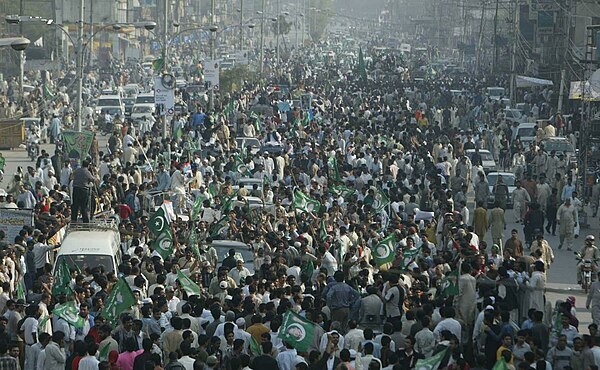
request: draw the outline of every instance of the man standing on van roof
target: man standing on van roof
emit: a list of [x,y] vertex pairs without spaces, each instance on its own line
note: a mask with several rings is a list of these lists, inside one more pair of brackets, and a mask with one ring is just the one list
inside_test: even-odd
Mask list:
[[71,221],[76,223],[80,211],[81,213],[83,223],[89,223],[89,205],[90,201],[91,187],[96,180],[89,168],[91,164],[88,160],[84,160],[81,167],[74,171],[73,176],[73,193],[72,206]]

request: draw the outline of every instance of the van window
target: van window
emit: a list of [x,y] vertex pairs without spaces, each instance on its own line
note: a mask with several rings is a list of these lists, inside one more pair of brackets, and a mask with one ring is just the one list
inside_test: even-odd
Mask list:
[[87,254],[85,255],[60,255],[57,260],[56,265],[59,266],[62,260],[66,260],[68,267],[77,267],[81,272],[88,268],[93,268],[103,265],[106,272],[114,272],[114,263],[112,257],[108,255],[99,255]]
[[107,98],[103,98],[98,100],[98,106],[119,106],[121,105],[121,101],[119,99]]
[[145,103],[149,103],[153,104],[155,101],[155,100],[154,96],[148,95],[150,96],[138,96],[136,99],[135,103],[138,104]]

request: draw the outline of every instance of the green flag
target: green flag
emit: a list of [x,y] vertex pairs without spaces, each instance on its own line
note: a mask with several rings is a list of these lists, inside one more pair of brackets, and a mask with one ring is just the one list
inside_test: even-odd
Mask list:
[[114,324],[118,321],[119,315],[137,303],[132,291],[124,278],[120,278],[118,282],[113,287],[105,302],[105,306],[101,312],[102,317],[106,318],[109,323]]
[[169,223],[163,207],[161,207],[148,219],[148,226],[153,235],[158,236],[163,233],[169,228]]
[[309,114],[307,111],[304,115],[302,122],[303,127],[306,128],[308,127],[310,123],[310,119]]
[[71,273],[68,265],[65,258],[61,258],[55,271],[55,282],[52,288],[52,295],[57,296],[63,294],[70,296],[73,292],[71,286]]
[[211,182],[209,185],[207,190],[209,194],[210,194],[213,199],[218,195],[218,191],[217,186],[214,182]]
[[492,369],[493,370],[508,370],[508,367],[506,362],[504,358],[500,358],[495,364]]
[[326,239],[328,235],[326,225],[324,219],[321,219],[320,224],[319,237],[322,241]]
[[59,305],[55,306],[54,310],[52,311],[54,315],[58,316],[58,317],[62,318],[70,324],[77,328],[83,328],[85,321],[79,314],[79,310],[76,305],[74,301],[67,301],[66,303]]
[[199,286],[192,280],[186,275],[178,269],[177,272],[177,279],[186,293],[189,295],[187,296],[195,295],[199,295],[201,294],[201,290]]
[[375,194],[375,198],[372,205],[372,208],[378,212],[380,212],[384,210],[390,203],[390,201],[386,194],[382,191],[380,189],[376,189]]
[[227,106],[225,107],[224,112],[225,115],[230,115],[234,113],[234,100],[235,99],[231,98]]
[[328,158],[327,164],[329,169],[330,174],[332,178],[335,182],[342,182],[342,178],[341,178],[337,162],[337,158],[334,156]]
[[44,82],[42,90],[43,99],[48,100],[48,99],[52,99],[54,96],[54,95],[50,90],[46,84]]
[[251,354],[255,357],[262,355],[262,347],[259,342],[257,342],[255,338],[252,335],[250,341],[250,346],[249,346]]
[[278,331],[278,338],[288,343],[300,352],[304,352],[308,350],[313,340],[315,333],[315,324],[312,322],[297,314],[291,310],[289,310],[283,315],[282,323]]
[[235,194],[229,196],[223,201],[221,205],[220,210],[222,214],[226,214],[227,213],[233,209],[233,201],[235,197]]
[[459,294],[458,283],[459,271],[457,267],[456,269],[451,272],[444,277],[441,281],[440,287],[441,291],[444,296],[454,296]]
[[62,135],[64,146],[66,152],[69,157],[80,161],[86,158],[89,154],[94,138],[94,132],[83,130],[85,131],[80,132],[74,131],[63,131]]
[[157,58],[159,59],[155,59],[152,63],[152,67],[155,72],[159,72],[163,70],[164,64],[164,59],[162,58]]
[[3,171],[5,166],[6,159],[0,154],[0,171]]
[[365,63],[362,48],[359,48],[358,67],[358,72],[361,79],[366,80],[367,78],[366,66]]
[[192,251],[195,257],[200,259],[201,257],[198,244],[198,240],[196,229],[195,227],[192,227],[188,238],[188,246]]
[[311,279],[314,272],[314,264],[312,260],[310,260],[306,263],[303,263],[301,269],[301,276],[307,276],[305,277],[309,280]]
[[254,123],[256,131],[259,132],[260,132],[261,128],[261,122],[260,118],[256,112],[250,112],[249,117]]
[[354,194],[355,190],[344,185],[331,185],[331,189],[333,193],[344,198],[345,198]]
[[24,281],[23,279],[20,279],[17,286],[17,298],[26,301],[26,297]]
[[235,170],[242,174],[246,176],[250,176],[251,174],[247,166],[244,162],[242,158],[238,153],[234,157],[234,166]]
[[415,370],[437,370],[441,362],[446,354],[448,349],[447,348],[433,356],[426,359],[422,359],[418,360],[415,366]]
[[378,266],[380,266],[393,261],[395,257],[395,252],[396,236],[394,232],[380,241],[375,247],[373,251],[373,256]]
[[174,247],[174,240],[171,228],[165,228],[163,232],[155,238],[152,244],[153,249],[157,251],[161,255],[164,260],[173,253]]
[[108,359],[111,343],[109,342],[101,348],[100,347],[98,358],[101,361],[107,361]]
[[194,201],[194,203],[192,209],[192,221],[196,221],[200,218],[200,214],[202,211],[203,203],[205,199],[206,199],[204,195],[200,194],[199,193]]
[[209,229],[209,233],[210,237],[214,238],[219,237],[226,231],[228,225],[227,224],[227,216],[224,216],[217,222],[210,225]]
[[311,212],[320,210],[321,205],[319,201],[310,197],[299,190],[295,190],[294,195],[294,207],[304,212]]

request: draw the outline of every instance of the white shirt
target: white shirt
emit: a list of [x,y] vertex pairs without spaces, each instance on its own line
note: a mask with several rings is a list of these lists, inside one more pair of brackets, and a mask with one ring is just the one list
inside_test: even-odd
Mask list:
[[[26,318],[21,328],[24,334],[24,339],[26,344],[28,345],[32,345],[36,343],[37,341],[38,324],[38,320],[33,317],[29,317],[27,318]],[[33,334],[36,334],[36,339],[34,339]]]
[[303,361],[302,357],[298,356],[296,349],[286,349],[277,355],[276,359],[279,369],[280,370],[294,370],[297,364]]
[[98,368],[99,361],[97,360],[95,356],[86,355],[85,357],[81,359],[78,366],[78,370],[97,370]]
[[186,355],[187,356],[182,356],[178,361],[184,366],[186,370],[192,370],[194,369],[194,365],[195,359],[192,358]]
[[438,323],[433,331],[437,338],[440,338],[441,332],[444,330],[448,330],[457,337],[460,344],[461,337],[461,333],[462,329],[460,323],[456,320],[452,318],[446,318]]

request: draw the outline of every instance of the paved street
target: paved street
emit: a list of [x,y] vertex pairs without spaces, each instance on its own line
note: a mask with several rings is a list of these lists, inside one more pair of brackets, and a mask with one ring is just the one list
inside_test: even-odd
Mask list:
[[[548,288],[547,297],[550,301],[554,302],[559,299],[564,300],[567,296],[572,295],[577,298],[577,309],[582,331],[587,333],[587,326],[591,321],[591,316],[588,310],[585,309],[585,296],[581,288],[577,284],[575,271],[576,261],[572,252],[566,251],[566,249],[558,250],[559,238],[557,233],[557,236],[547,235],[547,239],[554,251],[555,256],[555,260],[548,275]],[[28,159],[25,149],[16,149],[9,151],[3,151],[2,153],[6,159],[6,164],[4,180],[0,184],[3,189],[7,187],[11,177],[18,166],[25,166],[33,164]],[[592,234],[600,238],[600,226],[598,218],[594,219],[588,218],[589,228],[582,229],[580,238],[575,239],[574,250],[580,249],[583,245],[583,237],[588,234]],[[508,222],[505,234],[505,239],[510,236],[510,231],[514,228],[518,230],[521,238],[524,239],[522,225],[514,223],[513,210],[508,210],[506,218]],[[106,147],[106,137],[99,135],[99,145],[101,150]],[[45,144],[41,147],[52,154],[54,150],[54,145]],[[486,240],[491,246],[491,234],[486,234]]]

